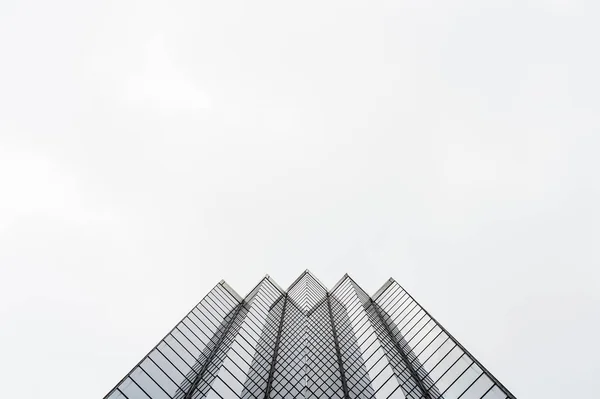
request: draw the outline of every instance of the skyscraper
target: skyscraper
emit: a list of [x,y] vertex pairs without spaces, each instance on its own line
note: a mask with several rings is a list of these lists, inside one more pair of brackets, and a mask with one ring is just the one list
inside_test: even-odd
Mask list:
[[308,271],[304,271],[286,291],[267,276],[243,299],[222,280],[107,395],[104,399],[161,399],[220,398],[224,399],[317,398],[365,399],[369,398],[480,399],[515,398],[510,392],[396,282],[391,278],[371,297],[346,274],[330,291]]

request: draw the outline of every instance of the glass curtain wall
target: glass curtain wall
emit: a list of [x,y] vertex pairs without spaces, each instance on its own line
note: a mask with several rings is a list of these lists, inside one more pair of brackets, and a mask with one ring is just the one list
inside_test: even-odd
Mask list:
[[330,290],[309,272],[305,270],[286,291],[266,275],[244,299],[223,281],[218,284],[106,395],[104,399],[197,399],[201,398],[242,399],[290,399],[294,398],[383,399],[500,399],[515,398],[496,378],[394,280],[390,279],[371,297],[347,274]]

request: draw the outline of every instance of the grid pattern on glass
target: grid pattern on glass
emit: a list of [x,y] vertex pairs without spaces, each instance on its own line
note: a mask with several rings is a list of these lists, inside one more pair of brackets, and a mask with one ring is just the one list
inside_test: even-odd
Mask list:
[[[362,306],[351,284],[344,284],[337,287],[330,296],[331,307],[333,318],[337,331],[342,363],[347,383],[349,397],[358,399],[377,398],[384,397],[382,389],[390,371],[386,373],[375,373],[379,360],[378,356],[369,356],[369,363],[365,362],[364,356],[373,347],[368,342],[374,331],[366,331],[369,325],[362,310]],[[395,380],[393,378],[390,388]],[[374,390],[378,391],[376,396]]]
[[323,301],[327,293],[326,287],[321,283],[307,270],[298,277],[287,290],[290,300],[296,304],[301,309],[305,312],[309,311],[318,304]]
[[266,391],[270,391],[272,384],[269,383],[275,370],[275,363],[278,356],[280,346],[281,326],[283,322],[283,317],[287,303],[287,295],[279,295],[275,302],[271,305],[256,347],[254,356],[246,363],[250,363],[241,398],[246,399],[262,397]]
[[309,314],[307,319],[306,340],[306,371],[307,378],[306,387],[307,391],[306,398],[344,398],[344,390],[342,376],[339,365],[338,358],[331,321],[327,298],[325,296],[320,303],[316,304]]
[[[417,384],[401,358],[378,318],[374,317],[370,298],[352,279],[346,276],[334,289],[333,295],[348,304],[348,315],[354,322],[357,341],[361,349],[374,391],[373,395],[366,397],[387,398],[401,398],[405,397],[404,393],[408,391]],[[420,398],[421,392],[417,390],[407,397],[414,398]]]
[[305,314],[303,310],[290,298],[286,307],[286,311],[284,315],[280,338],[278,356],[275,360],[275,368],[273,376],[271,391],[265,394],[264,398],[287,398],[304,397],[305,393],[306,377],[305,356],[306,358],[306,343],[305,334],[307,326]]
[[[273,305],[282,295],[281,290],[266,277],[246,298],[244,313],[237,319],[226,340],[220,347],[215,361],[210,364],[211,373],[206,373],[206,377],[194,392],[192,398],[217,398],[223,396],[228,398],[241,397],[245,394],[246,387],[250,386],[255,390],[263,390],[260,386],[265,378],[255,363],[253,379],[250,378],[253,360],[260,357],[259,353],[273,350],[272,343],[274,334],[272,330],[268,328],[268,324],[275,313]],[[261,343],[263,347],[259,347]]]
[[222,281],[162,340],[104,399],[132,399],[269,398],[286,399],[295,398],[384,399],[417,398],[432,399],[506,399],[515,397],[469,353],[399,285],[391,278],[372,298],[346,274],[330,291],[306,270],[287,290],[283,290],[267,276],[243,299]]
[[241,309],[241,298],[222,281],[210,291],[142,360],[107,396],[107,398],[120,398],[139,399],[156,398],[163,399],[184,397],[189,391],[202,369],[215,351],[218,344]]
[[[436,399],[468,399],[483,398],[487,399],[506,398],[515,398],[512,394],[498,381],[456,340],[396,282],[391,279],[376,296],[372,304],[373,311],[382,322],[394,341],[398,342],[400,348],[405,354],[405,363],[413,369],[429,397]],[[407,393],[407,397],[411,395],[418,387]]]

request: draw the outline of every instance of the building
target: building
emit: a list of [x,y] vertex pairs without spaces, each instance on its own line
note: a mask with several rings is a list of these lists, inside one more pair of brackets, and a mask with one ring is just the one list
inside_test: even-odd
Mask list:
[[223,281],[214,287],[104,399],[120,399],[261,398],[321,398],[362,399],[372,398],[479,399],[515,398],[510,392],[396,282],[391,278],[371,297],[347,274],[330,291],[307,270],[285,291],[267,276],[243,299]]

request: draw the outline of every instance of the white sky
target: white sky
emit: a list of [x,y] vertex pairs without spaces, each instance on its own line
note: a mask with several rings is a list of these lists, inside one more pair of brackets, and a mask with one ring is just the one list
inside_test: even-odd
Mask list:
[[347,271],[372,294],[390,276],[399,281],[515,394],[523,398],[591,397],[597,389],[600,324],[600,183],[600,103],[599,2],[574,0],[532,1],[375,1],[227,2],[123,0],[99,2],[3,0],[0,4],[0,370],[3,398],[101,398],[221,278],[244,294],[267,272],[285,287],[306,267],[330,287]]

